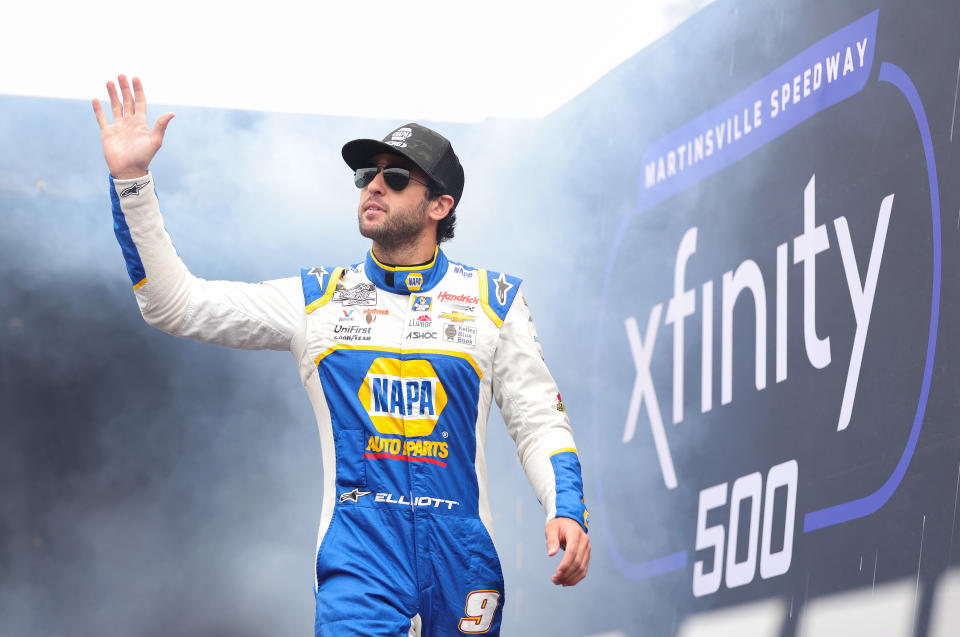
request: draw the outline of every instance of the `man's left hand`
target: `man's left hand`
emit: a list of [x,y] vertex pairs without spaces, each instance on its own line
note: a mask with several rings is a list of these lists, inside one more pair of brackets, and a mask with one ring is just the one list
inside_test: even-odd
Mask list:
[[554,584],[565,586],[573,586],[585,577],[589,563],[591,550],[589,537],[575,520],[564,517],[557,517],[552,519],[547,523],[545,531],[548,555],[553,556],[562,548],[565,553],[561,562],[551,579]]

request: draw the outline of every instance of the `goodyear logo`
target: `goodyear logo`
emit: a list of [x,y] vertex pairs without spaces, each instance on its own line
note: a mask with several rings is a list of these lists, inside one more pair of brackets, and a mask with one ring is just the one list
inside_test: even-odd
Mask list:
[[418,291],[421,289],[423,282],[423,277],[422,273],[416,272],[412,272],[407,275],[406,280],[406,285],[409,290],[414,291]]
[[446,392],[430,362],[426,360],[404,360],[382,357],[373,361],[358,391],[358,396],[377,431],[382,434],[415,437],[428,436],[433,430],[447,402]]

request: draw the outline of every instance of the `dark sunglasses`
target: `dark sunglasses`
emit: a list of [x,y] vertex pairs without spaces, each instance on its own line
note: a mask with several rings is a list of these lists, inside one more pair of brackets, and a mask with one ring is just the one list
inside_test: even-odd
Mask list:
[[411,180],[426,186],[426,183],[413,177],[408,169],[394,166],[389,166],[382,168],[374,166],[370,167],[360,168],[355,171],[354,182],[357,187],[361,189],[369,185],[375,178],[378,173],[382,170],[383,174],[383,178],[388,187],[395,191],[401,191],[406,188]]

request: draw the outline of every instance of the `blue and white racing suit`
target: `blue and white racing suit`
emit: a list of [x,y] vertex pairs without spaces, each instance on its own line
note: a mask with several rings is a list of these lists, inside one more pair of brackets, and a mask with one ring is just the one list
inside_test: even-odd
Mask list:
[[428,265],[395,268],[381,264],[369,252],[363,262],[347,267],[312,267],[298,276],[255,284],[205,280],[192,276],[178,256],[164,227],[151,175],[135,180],[111,180],[114,223],[141,312],[149,324],[171,334],[236,348],[290,350],[299,366],[300,376],[313,406],[321,438],[324,475],[316,561],[316,635],[498,635],[504,600],[503,576],[492,540],[492,520],[487,491],[484,439],[491,398],[495,398],[518,449],[519,459],[549,519],[562,515],[587,526],[579,460],[557,387],[546,367],[518,278],[449,261],[439,247]]

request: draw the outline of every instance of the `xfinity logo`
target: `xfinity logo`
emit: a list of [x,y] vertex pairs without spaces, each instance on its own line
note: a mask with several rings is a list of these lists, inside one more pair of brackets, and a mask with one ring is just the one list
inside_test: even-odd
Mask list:
[[[858,264],[846,218],[842,216],[835,218],[832,225],[834,240],[840,251],[856,327],[836,430],[844,430],[850,423],[894,197],[890,193],[881,201],[871,251],[867,264]],[[734,270],[723,273],[720,291],[721,384],[721,405],[732,403],[733,308],[741,294],[751,295],[755,312],[755,388],[763,391],[767,382],[767,288],[763,274],[755,261],[747,259]],[[625,320],[626,335],[635,365],[636,375],[622,438],[624,444],[633,438],[641,406],[645,404],[664,481],[668,488],[676,488],[677,480],[660,412],[659,401],[650,370],[664,304],[660,302],[650,310],[644,335],[640,332],[637,319],[631,316]],[[815,175],[810,178],[803,194],[803,231],[792,240],[793,264],[803,266],[803,330],[805,350],[809,363],[819,370],[833,361],[830,337],[820,337],[816,323],[816,256],[831,247],[827,224],[816,224]],[[697,312],[697,289],[687,289],[685,281],[686,264],[696,252],[697,231],[696,227],[688,230],[681,240],[675,261],[673,298],[669,300],[663,322],[673,328],[673,373],[672,414],[674,424],[683,420],[684,386],[684,320]],[[775,282],[775,365],[776,383],[787,380],[787,327],[788,305],[787,284],[791,241],[777,246]],[[700,288],[702,322],[701,373],[701,411],[705,413],[713,408],[713,307],[714,281],[705,281]]]

